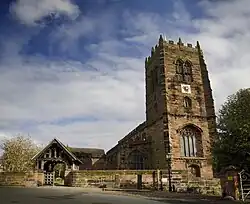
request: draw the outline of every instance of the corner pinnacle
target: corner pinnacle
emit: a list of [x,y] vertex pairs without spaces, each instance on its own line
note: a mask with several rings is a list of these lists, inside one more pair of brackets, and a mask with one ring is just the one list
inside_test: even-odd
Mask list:
[[180,37],[179,38],[178,42],[180,46],[182,43],[182,41]]

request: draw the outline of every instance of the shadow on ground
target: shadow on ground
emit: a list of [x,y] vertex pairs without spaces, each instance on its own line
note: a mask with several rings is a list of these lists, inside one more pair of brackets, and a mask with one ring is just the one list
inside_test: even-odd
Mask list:
[[173,193],[159,191],[143,192],[132,192],[130,191],[126,192],[126,191],[122,193],[124,193],[127,195],[138,196],[142,196],[147,198],[148,199],[152,200],[166,203],[171,204],[177,204],[181,203],[190,204],[201,204],[199,203],[206,204],[213,204],[217,203],[226,204],[239,203],[234,200],[225,200],[218,196],[205,196],[193,194]]
[[219,203],[224,204],[229,204],[236,203],[235,201],[221,200],[207,200],[203,199],[205,200],[200,199],[196,200],[198,199],[160,199],[162,200],[156,199],[151,199],[149,200],[153,200],[165,203],[172,204],[178,204],[182,203],[189,204],[218,204],[216,203],[221,204]]
[[48,200],[59,200],[57,201],[64,200],[70,200],[75,199],[75,197],[80,195],[87,194],[89,193],[85,192],[79,192],[81,193],[68,194],[62,195],[50,196],[46,195],[48,196],[37,196],[37,198]]

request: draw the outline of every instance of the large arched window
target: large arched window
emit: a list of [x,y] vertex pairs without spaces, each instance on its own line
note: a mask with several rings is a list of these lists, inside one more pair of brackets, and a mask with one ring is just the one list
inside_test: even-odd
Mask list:
[[202,149],[201,136],[201,132],[197,127],[190,125],[189,125],[180,130],[180,142],[181,156],[184,157],[201,157],[202,155]]
[[131,153],[130,154],[128,160],[129,158],[129,169],[138,169],[136,170],[144,169],[145,167],[145,159],[143,154],[139,151],[136,150]]

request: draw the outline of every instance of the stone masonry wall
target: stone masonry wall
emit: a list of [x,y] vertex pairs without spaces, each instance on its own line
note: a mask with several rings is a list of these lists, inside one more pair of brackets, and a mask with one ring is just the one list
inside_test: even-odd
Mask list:
[[152,151],[151,158],[151,162],[152,160],[151,167],[153,169],[165,169],[167,168],[167,164],[165,155],[164,151],[164,131],[163,118],[161,118],[150,125],[152,126],[148,126],[147,130],[147,134],[152,136],[151,139],[152,140],[151,147],[151,153]]
[[[213,188],[219,184],[218,179],[213,179],[212,161],[211,146],[216,130],[214,107],[211,88],[207,70],[199,44],[195,47],[190,44],[184,45],[180,39],[178,43],[171,41],[167,41],[160,36],[159,42],[156,46],[152,48],[151,55],[145,59],[146,99],[146,118],[144,131],[150,140],[150,145],[146,149],[144,144],[137,148],[143,149],[150,154],[147,166],[151,169],[167,169],[166,155],[171,154],[171,170],[174,172],[183,172],[173,174],[173,179],[177,179],[177,185],[179,189],[188,189],[189,186],[200,185],[199,189]],[[195,145],[197,152],[196,156],[181,155],[180,134],[180,130],[189,124],[200,132],[196,137],[196,141]],[[181,81],[180,75],[177,74],[176,63],[177,58],[185,62],[190,62],[191,66],[192,80],[185,82]],[[121,149],[124,150],[124,156],[128,155],[129,148],[124,148],[124,143],[122,139],[116,147],[112,149],[112,155],[109,151],[106,157],[113,156],[114,158],[111,163],[114,170],[120,168]],[[181,84],[189,84],[191,88],[191,93],[183,93],[181,90]],[[192,166],[199,167],[200,174],[196,178],[193,174]],[[191,101],[191,107],[184,107],[184,97],[188,97]],[[134,129],[133,135],[139,134]],[[133,136],[127,139],[132,140]],[[206,186],[211,185],[211,187]]]
[[43,173],[35,172],[26,173],[12,172],[0,172],[0,186],[32,186],[43,185],[44,178],[44,174]]
[[103,185],[104,184],[109,188],[129,188],[136,189],[137,187],[137,175],[140,174],[142,175],[142,184],[143,188],[152,188],[154,183],[153,178],[153,171],[141,171],[119,170],[104,170],[106,171],[98,170],[96,171],[94,170],[90,171],[77,171],[71,172],[71,178],[72,178],[71,182],[68,186],[81,187],[99,187]]
[[[204,194],[209,195],[207,194],[216,195],[221,195],[221,183],[219,178],[207,178],[195,177],[191,176],[187,170],[173,170],[172,173],[172,183],[175,187],[177,192],[186,192]],[[163,173],[163,178],[164,176],[164,171]],[[165,176],[167,175],[165,171]]]
[[[210,82],[204,80],[202,76],[202,72],[201,65],[199,59],[200,54],[198,48],[191,48],[183,45],[169,44],[165,44],[165,49],[166,73],[166,90],[168,93],[167,103],[168,117],[168,122],[169,134],[171,138],[172,144],[172,151],[173,159],[175,162],[172,166],[173,169],[186,169],[188,165],[189,158],[184,159],[180,160],[180,135],[178,134],[178,130],[191,123],[201,129],[202,133],[201,138],[197,138],[200,147],[202,151],[202,155],[196,158],[192,158],[201,168],[201,177],[212,178],[213,176],[212,166],[211,159],[211,152],[210,141],[211,137],[210,132],[210,127],[208,126],[207,113],[208,109],[206,105],[206,99],[204,93],[212,90],[204,90],[203,84]],[[191,93],[185,94],[181,92],[181,83],[175,80],[176,68],[175,61],[179,58],[185,60],[189,60],[192,64],[192,74],[193,80],[190,84],[191,88]],[[183,103],[185,96],[189,97],[192,101],[192,106],[190,111],[186,111]]]
[[[184,45],[181,40],[177,43],[160,38],[158,45],[153,48],[150,57],[146,58],[145,66],[146,72],[146,103],[147,123],[151,126],[150,122],[165,116],[166,114],[166,124],[163,128],[159,128],[159,123],[154,123],[150,128],[156,131],[148,131],[152,136],[152,140],[156,140],[151,149],[158,149],[157,153],[153,155],[152,161],[159,161],[159,165],[162,169],[166,165],[164,157],[168,151],[172,154],[172,169],[179,170],[188,170],[188,166],[193,162],[201,168],[201,177],[209,178],[213,177],[211,158],[211,142],[214,135],[214,127],[210,124],[215,124],[213,116],[214,112],[211,90],[206,68],[203,64],[205,62],[201,60],[201,51],[198,46],[194,47],[190,44]],[[198,157],[192,158],[181,158],[180,153],[180,137],[179,130],[189,124],[192,124],[201,130],[201,137],[197,139],[197,148],[202,152]],[[180,59],[185,62],[187,60],[191,63],[192,71],[192,81],[188,82],[181,81],[176,74],[176,59]],[[181,84],[189,84],[191,88],[191,93],[182,93],[181,88]],[[191,100],[191,109],[187,110],[184,106],[184,97],[189,97]],[[163,137],[163,132],[168,132],[168,138],[165,138],[166,133]],[[156,107],[160,107],[164,106],[164,110],[160,108],[158,112]],[[166,142],[170,143],[168,147]],[[165,79],[162,81],[162,76]]]
[[[140,170],[136,171],[128,170],[116,170],[96,171],[75,171],[71,172],[71,183],[69,183],[69,186],[80,187],[101,187],[104,183],[107,188],[115,188],[136,189],[138,182],[138,175],[142,175],[142,189],[158,189],[162,181],[162,187],[167,190],[168,188],[168,172],[164,170],[162,172],[162,176],[163,177],[159,176],[160,179],[158,183],[157,171],[153,170]],[[215,179],[193,178],[188,175],[187,171],[172,171],[172,185],[174,185],[177,192],[191,192],[204,194],[208,194],[221,195],[220,179]]]

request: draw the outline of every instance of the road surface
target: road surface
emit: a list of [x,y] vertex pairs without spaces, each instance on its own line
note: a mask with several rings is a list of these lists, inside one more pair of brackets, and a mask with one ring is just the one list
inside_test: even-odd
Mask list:
[[0,187],[0,203],[3,204],[53,204],[96,204],[162,204],[162,202],[153,201],[148,199],[142,198],[137,198],[128,196],[116,195],[101,192],[99,189],[92,189],[86,190],[88,189],[72,188],[55,188],[57,187],[51,188],[29,188],[7,187]]
[[46,187],[32,188],[10,187],[0,187],[0,203],[3,204],[52,204],[101,204],[164,204],[162,203],[173,204],[181,203],[190,204],[202,204],[221,203],[221,202],[205,200],[192,199],[188,199],[182,198],[183,199],[172,198],[166,199],[168,198],[156,200],[158,198],[148,198],[141,196],[126,195],[118,194],[110,192],[102,192],[101,189],[89,189],[66,187]]

